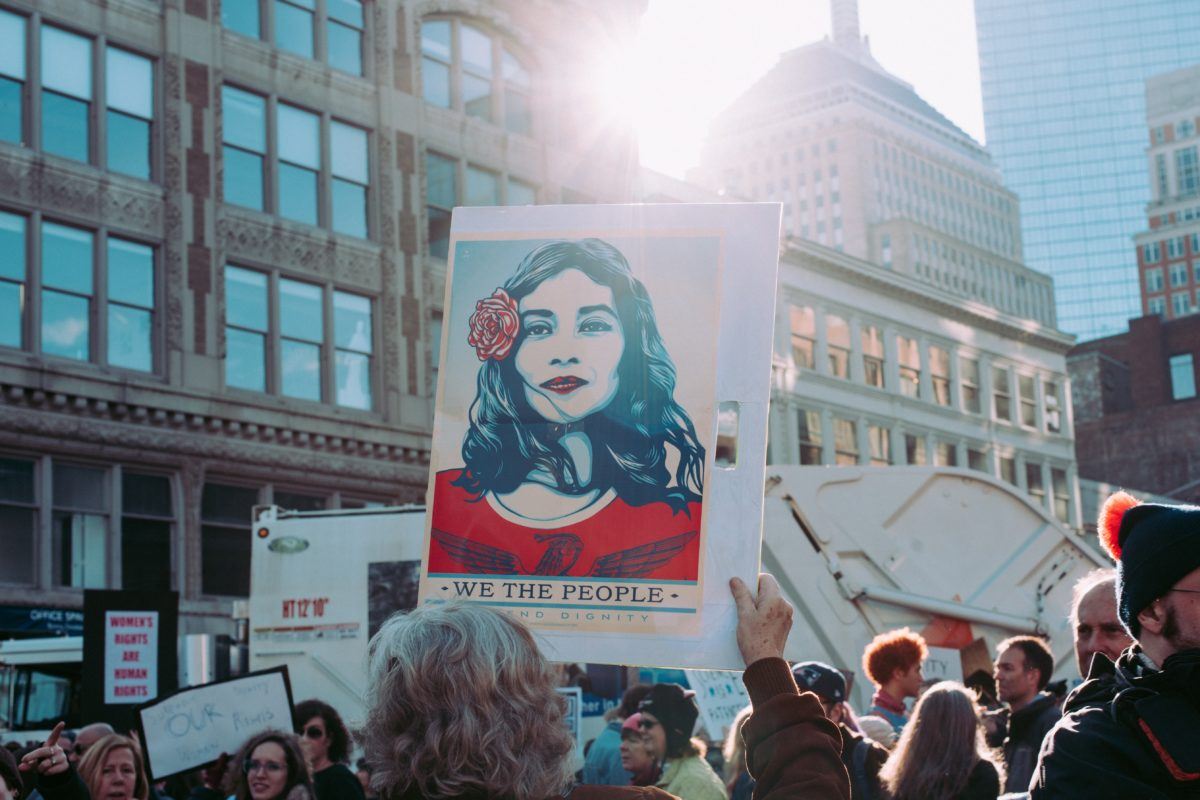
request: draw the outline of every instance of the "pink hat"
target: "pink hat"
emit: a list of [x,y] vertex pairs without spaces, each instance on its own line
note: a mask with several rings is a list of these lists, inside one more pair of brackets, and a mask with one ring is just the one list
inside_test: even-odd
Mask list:
[[622,725],[621,730],[622,734],[628,731],[640,732],[641,713],[635,713],[627,718]]

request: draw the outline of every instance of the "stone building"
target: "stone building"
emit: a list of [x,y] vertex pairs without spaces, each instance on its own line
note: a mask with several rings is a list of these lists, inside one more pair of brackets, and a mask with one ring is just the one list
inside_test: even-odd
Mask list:
[[605,2],[432,0],[0,0],[0,551],[0,607],[32,621],[41,607],[80,608],[83,588],[175,589],[181,595],[181,632],[229,632],[230,600],[248,593],[248,523],[255,504],[275,503],[297,509],[349,508],[424,497],[435,368],[450,208],[456,205],[580,201],[628,197],[636,177],[636,151],[628,131],[596,119],[580,70],[631,34],[646,0]]

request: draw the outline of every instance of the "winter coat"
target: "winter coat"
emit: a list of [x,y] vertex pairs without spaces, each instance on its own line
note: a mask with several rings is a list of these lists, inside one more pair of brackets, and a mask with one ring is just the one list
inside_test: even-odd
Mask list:
[[673,795],[684,800],[728,800],[725,785],[704,758],[698,755],[691,756],[670,760],[665,763],[662,774],[656,785]]
[[1028,791],[1044,739],[1061,717],[1062,713],[1058,703],[1052,695],[1041,693],[1031,703],[1010,715],[1003,747],[1006,770],[1005,793]]
[[1159,670],[1153,669],[1136,645],[1126,650],[1115,664],[1105,657],[1095,656],[1087,680],[1068,696],[1064,709],[1066,713],[1044,742],[1031,790],[1032,800],[1056,800],[1060,798],[1171,800],[1178,798],[1200,798],[1200,650],[1185,650],[1169,657]]
[[[844,724],[839,723],[838,728],[841,736],[842,762],[849,774],[852,790],[851,794],[852,800],[881,800],[884,796],[880,786],[879,773],[889,756],[888,750],[881,745],[852,730]],[[862,796],[855,785],[855,751],[861,744],[866,747],[863,769],[866,786],[866,794]]]
[[622,767],[620,750],[621,740],[621,720],[614,720],[609,722],[593,742],[586,757],[582,773],[582,783],[597,785],[629,785],[632,779],[631,774]]

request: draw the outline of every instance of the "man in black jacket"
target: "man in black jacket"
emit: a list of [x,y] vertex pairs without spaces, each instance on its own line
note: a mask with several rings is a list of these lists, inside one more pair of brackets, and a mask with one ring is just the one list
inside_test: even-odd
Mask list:
[[851,789],[851,800],[875,800],[883,797],[879,779],[879,772],[889,756],[888,750],[850,726],[854,721],[853,713],[846,703],[847,683],[843,674],[830,665],[815,661],[796,663],[792,668],[792,674],[800,691],[812,691],[817,697],[827,718],[838,726],[842,742],[842,760],[850,777]]
[[994,673],[999,699],[1007,704],[1009,710],[1003,747],[1006,770],[1004,792],[1025,792],[1029,788],[1043,740],[1061,717],[1058,699],[1044,691],[1053,673],[1053,653],[1043,640],[1032,636],[1016,636],[1005,640],[998,645]]
[[1114,663],[1102,655],[1095,656],[1087,681],[1073,692],[1064,706],[1067,714],[1046,739],[1031,789],[1032,800],[1055,798],[1138,798],[1142,800],[1168,800],[1200,797],[1200,507],[1139,504],[1134,498],[1120,492],[1106,502],[1099,523],[1101,542],[1118,563],[1117,595],[1120,618],[1136,642]]

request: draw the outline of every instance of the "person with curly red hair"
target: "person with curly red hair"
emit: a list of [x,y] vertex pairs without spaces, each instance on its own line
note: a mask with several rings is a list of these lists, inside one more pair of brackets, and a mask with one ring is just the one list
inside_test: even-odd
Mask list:
[[890,723],[899,735],[908,719],[904,700],[909,697],[917,698],[923,679],[922,666],[928,655],[928,648],[922,636],[906,627],[877,635],[865,648],[863,659],[864,672],[877,687],[870,706],[865,713],[882,717]]

